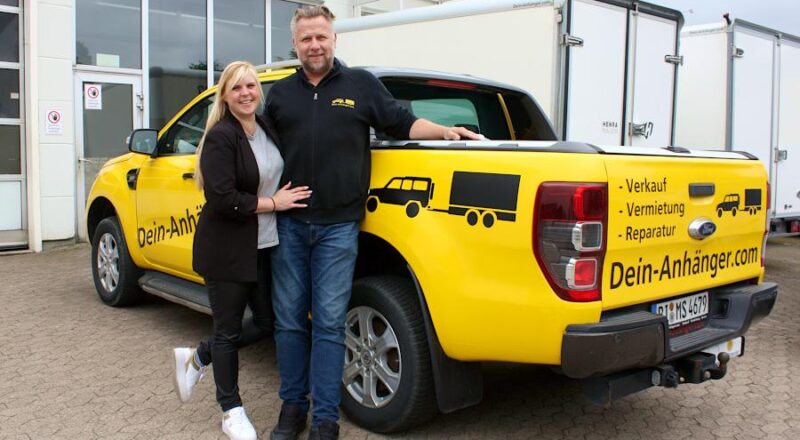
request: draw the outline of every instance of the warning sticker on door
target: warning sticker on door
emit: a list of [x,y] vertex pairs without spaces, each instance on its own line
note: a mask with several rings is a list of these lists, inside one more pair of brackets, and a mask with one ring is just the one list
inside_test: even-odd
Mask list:
[[84,108],[87,110],[102,110],[102,87],[98,84],[94,84],[84,83]]

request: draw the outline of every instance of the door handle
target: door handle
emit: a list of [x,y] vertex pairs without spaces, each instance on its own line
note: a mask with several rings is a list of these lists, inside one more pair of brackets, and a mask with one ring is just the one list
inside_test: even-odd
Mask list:
[[192,172],[182,173],[182,178],[185,180],[190,179],[194,179],[194,173]]
[[630,128],[630,132],[631,136],[641,136],[647,139],[652,133],[654,124],[651,122],[645,122],[639,124],[635,123],[631,123]]

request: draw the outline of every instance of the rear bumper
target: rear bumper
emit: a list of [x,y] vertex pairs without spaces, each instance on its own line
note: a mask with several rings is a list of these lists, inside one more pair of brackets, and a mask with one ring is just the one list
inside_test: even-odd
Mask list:
[[705,328],[685,335],[670,337],[666,318],[641,309],[624,312],[605,317],[597,324],[568,325],[562,340],[562,351],[561,368],[565,375],[579,379],[602,376],[626,370],[653,367],[691,354],[713,345],[744,335],[750,326],[770,313],[777,298],[777,285],[773,283],[764,283],[757,285],[737,285],[710,290],[711,301],[708,324]]

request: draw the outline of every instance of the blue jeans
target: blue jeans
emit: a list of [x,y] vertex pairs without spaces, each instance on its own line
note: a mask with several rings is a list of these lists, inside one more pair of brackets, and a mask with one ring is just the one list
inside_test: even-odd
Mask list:
[[[359,224],[354,222],[325,225],[308,224],[283,216],[278,216],[277,227],[280,243],[272,253],[273,287],[273,305],[276,321],[275,339],[281,383],[279,394],[284,403],[298,405],[308,410],[309,406],[308,395],[311,394],[312,408],[312,425],[319,425],[322,420],[337,421],[345,348],[345,324],[357,254]],[[313,318],[309,321],[308,316],[309,310]]]

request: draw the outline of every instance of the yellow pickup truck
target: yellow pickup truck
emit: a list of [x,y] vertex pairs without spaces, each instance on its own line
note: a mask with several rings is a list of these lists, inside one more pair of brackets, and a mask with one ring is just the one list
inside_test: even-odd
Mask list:
[[[602,403],[653,386],[674,387],[723,377],[731,360],[744,353],[744,335],[750,325],[769,314],[777,297],[777,286],[763,282],[763,258],[767,234],[767,173],[759,161],[745,153],[602,146],[559,141],[535,100],[523,90],[472,77],[402,69],[370,68],[395,97],[417,115],[448,125],[463,125],[486,135],[487,141],[395,141],[377,132],[372,146],[372,175],[346,332],[347,336],[342,407],[350,419],[374,432],[398,432],[435,415],[479,403],[482,394],[481,361],[496,361],[546,365],[583,382],[587,397]],[[131,152],[109,161],[99,173],[87,202],[87,224],[92,243],[92,268],[98,296],[111,307],[135,304],[146,291],[208,314],[208,300],[200,277],[191,270],[192,237],[205,200],[194,184],[195,152],[212,101],[213,88],[192,99],[162,130],[135,130],[129,144]],[[753,206],[745,212],[717,208],[735,194]],[[265,90],[292,70],[265,71],[259,76]]]

